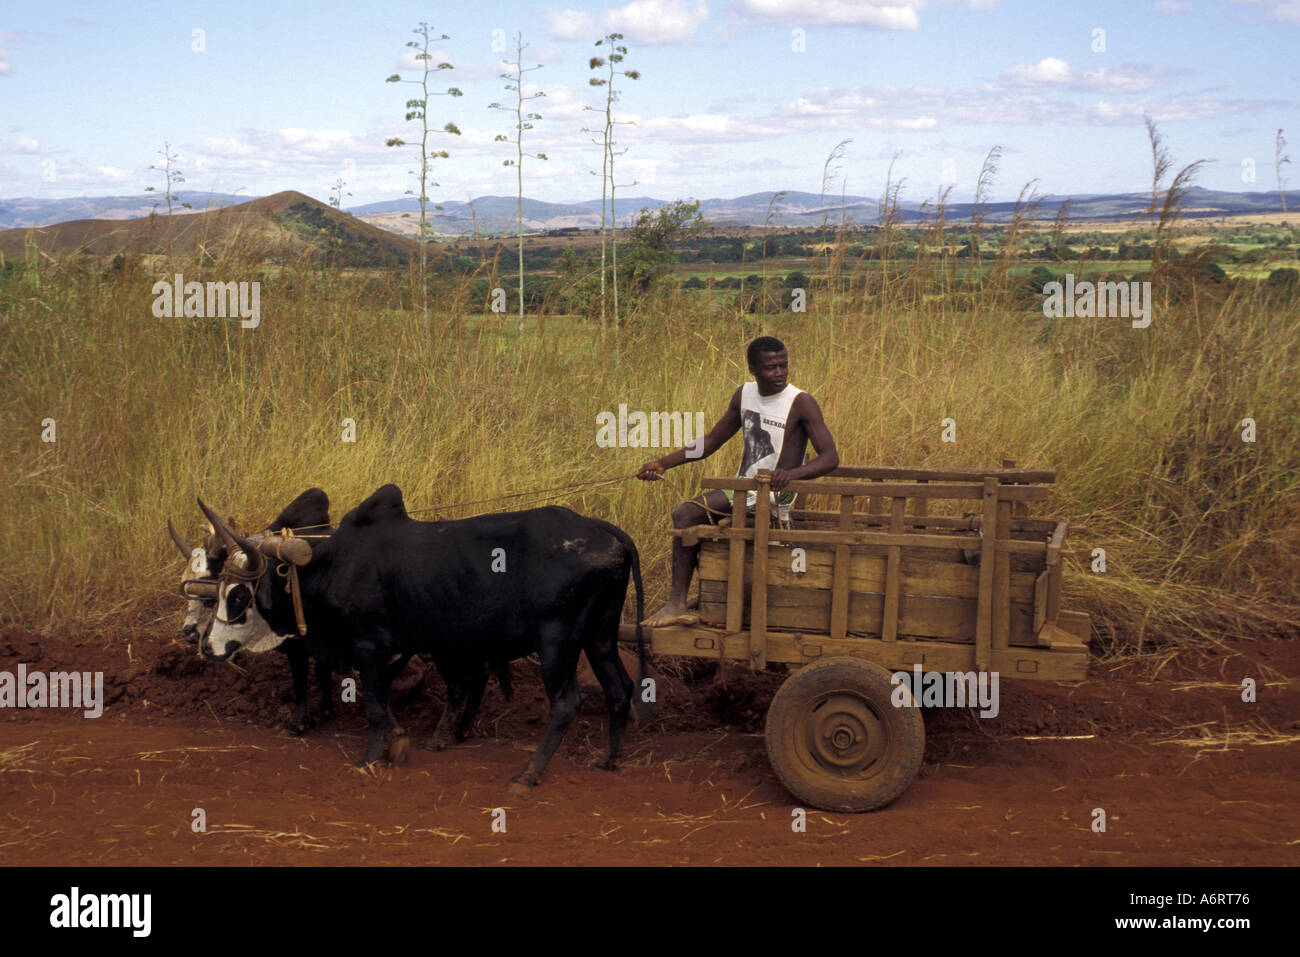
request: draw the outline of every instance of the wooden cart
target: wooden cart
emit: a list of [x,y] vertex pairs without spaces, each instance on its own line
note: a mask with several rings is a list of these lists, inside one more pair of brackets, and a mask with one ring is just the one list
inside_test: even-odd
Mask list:
[[[1076,681],[1086,677],[1090,616],[1059,607],[1067,522],[1029,516],[1029,506],[1048,497],[1053,471],[1017,470],[1007,461],[1002,469],[839,468],[821,479],[789,483],[799,497],[784,523],[769,495],[771,473],[761,470],[756,479],[708,478],[704,488],[735,490],[730,520],[674,531],[687,544],[699,543],[699,624],[646,629],[654,653],[744,661],[757,670],[779,661],[794,671],[773,697],[767,716],[766,743],[773,770],[791,793],[807,804],[828,810],[868,811],[898,798],[919,771],[924,749],[924,728],[919,708],[893,705],[901,696],[893,672],[998,673],[1000,677]],[[744,506],[748,490],[758,492],[753,517]]]

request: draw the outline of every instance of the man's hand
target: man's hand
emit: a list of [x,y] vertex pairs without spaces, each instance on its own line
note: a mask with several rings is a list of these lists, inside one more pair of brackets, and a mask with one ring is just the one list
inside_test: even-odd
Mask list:
[[656,460],[643,465],[636,475],[636,478],[647,481],[661,478],[665,472],[665,467]]
[[776,469],[772,471],[771,482],[771,489],[778,492],[784,489],[788,483],[799,478],[795,470],[780,469]]

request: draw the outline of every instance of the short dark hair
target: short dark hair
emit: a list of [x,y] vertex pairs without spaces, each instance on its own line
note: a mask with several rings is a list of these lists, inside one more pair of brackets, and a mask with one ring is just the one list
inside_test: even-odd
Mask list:
[[757,363],[761,354],[786,351],[785,345],[779,340],[770,336],[762,336],[752,341],[747,348],[747,362],[750,367],[754,367]]

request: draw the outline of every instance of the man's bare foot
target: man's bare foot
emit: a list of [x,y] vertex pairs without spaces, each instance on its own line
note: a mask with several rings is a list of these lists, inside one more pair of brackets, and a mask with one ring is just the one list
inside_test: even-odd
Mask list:
[[662,627],[681,624],[693,624],[698,622],[698,616],[689,613],[683,601],[670,601],[641,623],[647,627]]
[[689,610],[698,611],[700,604],[700,600],[698,592],[691,594],[687,601],[686,606]]

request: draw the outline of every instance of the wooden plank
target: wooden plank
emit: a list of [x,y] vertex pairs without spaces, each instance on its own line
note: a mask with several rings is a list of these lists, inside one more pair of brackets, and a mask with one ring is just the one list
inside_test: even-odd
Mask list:
[[[935,483],[928,484],[887,482],[868,485],[858,482],[821,479],[791,481],[784,490],[809,495],[821,494],[834,495],[840,494],[917,497],[955,499],[981,499],[983,489],[979,484]],[[1041,485],[1007,485],[998,487],[998,497],[1013,501],[1044,501],[1050,496],[1050,489]],[[755,480],[732,477],[707,477],[702,482],[702,487],[712,489],[753,490]]]
[[[850,582],[851,547],[845,542],[836,546],[835,550],[829,634],[834,638],[841,639],[846,637]],[[847,530],[852,528],[854,497],[846,495],[840,497],[840,528]]]
[[[977,599],[903,594],[899,598],[898,637],[930,638],[971,643],[975,642],[978,604]],[[831,602],[831,591],[769,585],[767,591],[767,631],[782,630],[826,635]],[[848,636],[881,636],[885,597],[882,592],[850,592],[847,625]],[[723,627],[726,611],[724,582],[701,582],[700,618],[703,623]],[[1037,635],[1032,631],[1033,605],[1025,602],[1012,604],[1010,645],[1030,646],[1035,644]],[[748,627],[748,621],[742,621],[742,630]]]
[[751,632],[751,666],[758,670],[766,669],[767,595],[768,540],[771,522],[770,470],[760,469],[757,473],[757,497],[755,505],[754,545],[752,563],[752,588],[750,624]]
[[[876,639],[858,638],[834,639],[826,636],[770,631],[766,641],[768,661],[800,665],[825,657],[845,655],[873,661],[891,671],[911,671],[913,664],[921,664],[926,671],[960,672],[965,673],[977,670],[973,646],[930,641],[911,641],[904,639],[888,643]],[[1088,658],[1086,645],[1062,641],[1055,647],[1012,648],[993,653],[990,670],[998,670],[1001,679],[1020,678],[1031,680],[1082,681],[1086,676]],[[645,630],[653,653],[717,659],[721,650],[729,660],[745,661],[750,659],[749,632],[727,636],[723,643],[718,632],[709,629],[675,626]],[[633,641],[633,625],[620,627],[620,640]]]
[[937,469],[929,469],[902,467],[868,467],[840,466],[828,473],[832,477],[883,480],[967,481],[980,482],[987,476],[998,477],[1002,482],[1027,483],[1054,483],[1056,478],[1056,470],[1013,469],[1001,468],[986,469],[957,467]]
[[1049,570],[1045,570],[1035,579],[1034,598],[1034,613],[1033,630],[1035,634],[1039,633],[1046,618],[1047,592],[1047,583],[1049,575]]
[[[1010,581],[1011,573],[1011,554],[1004,550],[998,550],[995,555],[993,604],[992,645],[993,649],[1006,649],[1010,641],[1011,619]],[[997,505],[997,540],[1010,539],[1011,503],[1006,501],[999,501]]]
[[[955,534],[951,535],[862,531],[847,532],[797,528],[781,531],[780,539],[786,545],[836,545],[842,543],[864,546],[886,546],[897,545],[905,547],[949,550],[982,547],[982,537],[970,534]],[[1047,549],[1046,542],[1009,539],[998,539],[996,543],[999,548],[1013,554],[1042,557]],[[716,528],[697,526],[699,540],[731,540],[738,537],[746,541],[753,541],[754,529]]]
[[[902,548],[901,555],[902,594],[977,599],[979,568],[965,563],[957,552],[950,561],[934,561],[935,551]],[[831,591],[835,583],[836,551],[825,548],[805,549],[805,571],[797,574],[791,567],[791,555],[788,547],[769,544],[768,584]],[[884,593],[888,550],[852,548],[848,584],[849,591]],[[728,583],[728,549],[724,543],[707,541],[702,543],[699,560],[699,579]],[[1011,575],[1011,601],[1033,604],[1036,573],[1013,571]],[[750,568],[746,566],[745,581],[751,581]]]
[[1046,602],[1045,618],[1047,623],[1056,625],[1060,611],[1060,598],[1064,563],[1059,559],[1068,531],[1068,523],[1063,521],[1058,524],[1046,549],[1045,562],[1049,575]]
[[730,539],[727,581],[729,583],[726,602],[726,625],[729,632],[741,631],[744,612],[743,602],[744,592],[746,512],[746,494],[736,493],[733,498],[732,522],[730,527],[721,531]]
[[[980,526],[979,516],[964,516],[920,515],[906,515],[904,523],[905,528],[947,528],[978,532]],[[1017,507],[1024,504],[1013,502],[1011,529],[1013,533],[1032,533],[1036,536],[1050,536],[1059,523],[1053,519],[1037,519],[1017,516]],[[806,523],[813,528],[838,528],[839,514],[833,510],[791,509],[791,519]],[[854,527],[885,527],[888,523],[888,517],[877,513],[867,512],[854,512]],[[1072,524],[1069,529],[1079,535],[1086,534],[1086,527]]]
[[[891,546],[888,551],[881,634],[884,641],[891,642],[897,640],[901,582],[900,566],[901,562],[901,550],[899,546]],[[891,533],[901,534],[906,498],[897,497],[892,500],[891,517]]]
[[978,598],[976,614],[976,669],[988,671],[992,655],[992,607],[995,571],[997,507],[998,503],[998,478],[990,476],[985,478],[983,486],[982,532],[981,557]]

